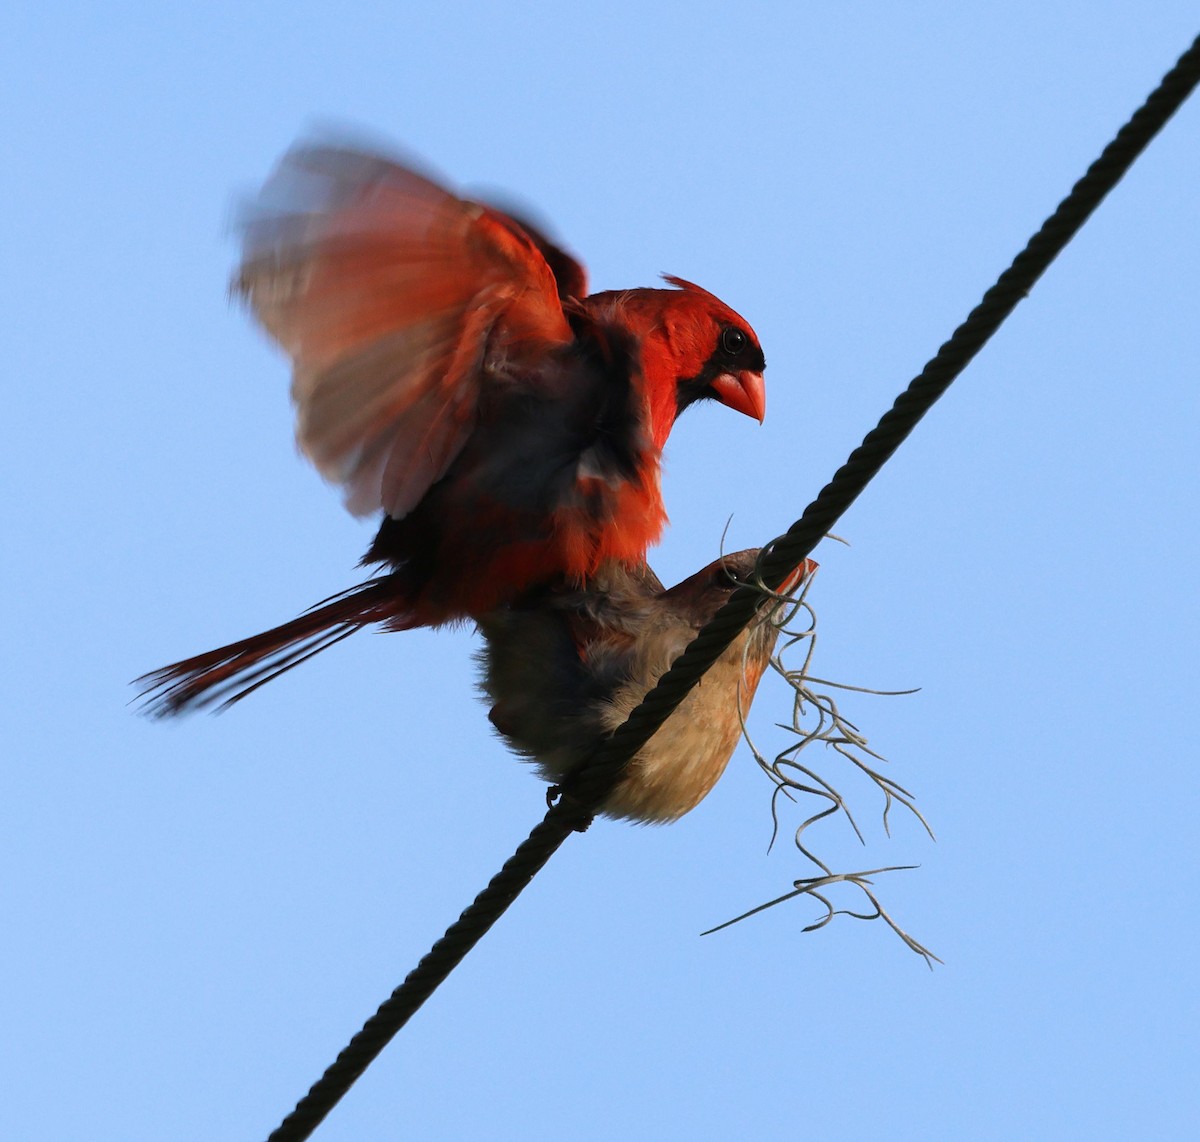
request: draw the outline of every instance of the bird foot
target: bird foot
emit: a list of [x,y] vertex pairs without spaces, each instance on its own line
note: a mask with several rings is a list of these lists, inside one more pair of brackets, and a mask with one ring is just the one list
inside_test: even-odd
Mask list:
[[[546,793],[546,801],[548,809],[552,808],[561,803],[565,806],[578,806],[582,804],[564,790],[562,786],[555,784],[548,787]],[[591,814],[573,826],[576,832],[584,832],[588,829],[594,818]]]

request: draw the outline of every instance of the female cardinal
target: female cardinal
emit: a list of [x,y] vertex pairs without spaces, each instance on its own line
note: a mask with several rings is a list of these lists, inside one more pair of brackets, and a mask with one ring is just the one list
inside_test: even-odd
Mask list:
[[644,288],[587,295],[585,270],[532,227],[496,209],[461,199],[406,165],[349,148],[310,146],[291,151],[268,182],[245,232],[244,255],[233,287],[292,360],[299,447],[325,477],[344,486],[348,509],[357,514],[386,513],[363,564],[383,564],[387,571],[275,629],[147,674],[156,712],[174,713],[235,691],[231,701],[368,623],[400,630],[484,615],[556,576],[580,583],[607,561],[636,566],[667,522],[660,489],[660,453],[679,412],[708,397],[762,421],[764,356],[751,326],[715,296],[679,278],[667,277],[672,289]]
[[[478,620],[487,643],[479,658],[484,671],[480,687],[491,701],[490,720],[514,748],[532,760],[545,780],[559,782],[585,760],[600,741],[618,727],[741,583],[751,581],[759,549],[750,549],[720,558],[667,591],[648,567],[630,569],[613,562],[578,590],[544,590]],[[776,608],[765,602],[756,618],[721,655],[697,685],[632,760],[600,810],[605,815],[652,823],[674,820],[695,807],[719,780],[737,743],[742,724],[779,633],[770,620]],[[786,594],[816,567],[806,560],[780,589]]]

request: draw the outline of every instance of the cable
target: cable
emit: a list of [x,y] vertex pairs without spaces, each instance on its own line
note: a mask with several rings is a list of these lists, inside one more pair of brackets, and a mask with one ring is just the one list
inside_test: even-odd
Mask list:
[[[760,592],[739,587],[627,720],[565,784],[563,795],[480,894],[361,1029],[267,1142],[304,1142],[392,1038],[502,914],[571,832],[585,827],[620,777],[624,766],[651,737],[709,667],[753,617]],[[777,588],[845,512],[926,413],[985,344],[1200,81],[1200,42],[1197,38],[963,322],[787,532],[769,544],[759,563],[766,587]]]

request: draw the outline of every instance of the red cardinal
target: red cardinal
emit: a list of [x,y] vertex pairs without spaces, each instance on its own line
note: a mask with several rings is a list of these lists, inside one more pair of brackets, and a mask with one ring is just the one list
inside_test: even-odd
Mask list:
[[[487,643],[480,655],[483,670],[482,689],[493,704],[488,717],[512,747],[532,760],[545,780],[559,782],[590,754],[598,742],[619,726],[739,585],[750,581],[759,550],[751,549],[723,557],[667,591],[651,571],[610,564],[579,590],[547,590],[483,617],[478,623]],[[644,822],[667,822],[683,815],[701,802],[722,774],[740,736],[739,712],[746,714],[779,633],[769,620],[774,608],[765,604],[756,619],[729,647],[629,765],[600,812]],[[782,588],[786,593],[816,567],[807,560]]]
[[558,576],[580,583],[608,560],[636,566],[667,522],[660,487],[660,452],[680,411],[708,397],[760,420],[764,414],[763,353],[749,324],[712,294],[679,278],[666,279],[675,289],[636,289],[587,295],[584,268],[531,227],[495,209],[458,198],[418,172],[376,154],[315,145],[292,150],[266,185],[246,233],[243,261],[233,287],[292,360],[298,445],[325,477],[342,485],[352,513],[386,515],[362,563],[384,565],[385,572],[273,630],[147,674],[156,712],[173,713],[229,694],[238,697],[366,624],[402,629],[483,615]]

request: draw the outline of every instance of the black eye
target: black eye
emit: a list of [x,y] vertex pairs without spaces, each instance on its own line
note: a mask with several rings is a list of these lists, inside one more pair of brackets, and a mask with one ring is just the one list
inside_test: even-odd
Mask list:
[[744,584],[747,580],[740,572],[738,568],[729,564],[722,563],[717,566],[712,582],[715,587],[727,590],[731,590],[736,587]]
[[734,327],[727,327],[722,331],[720,342],[722,351],[730,356],[737,356],[747,347],[748,339],[744,332]]

